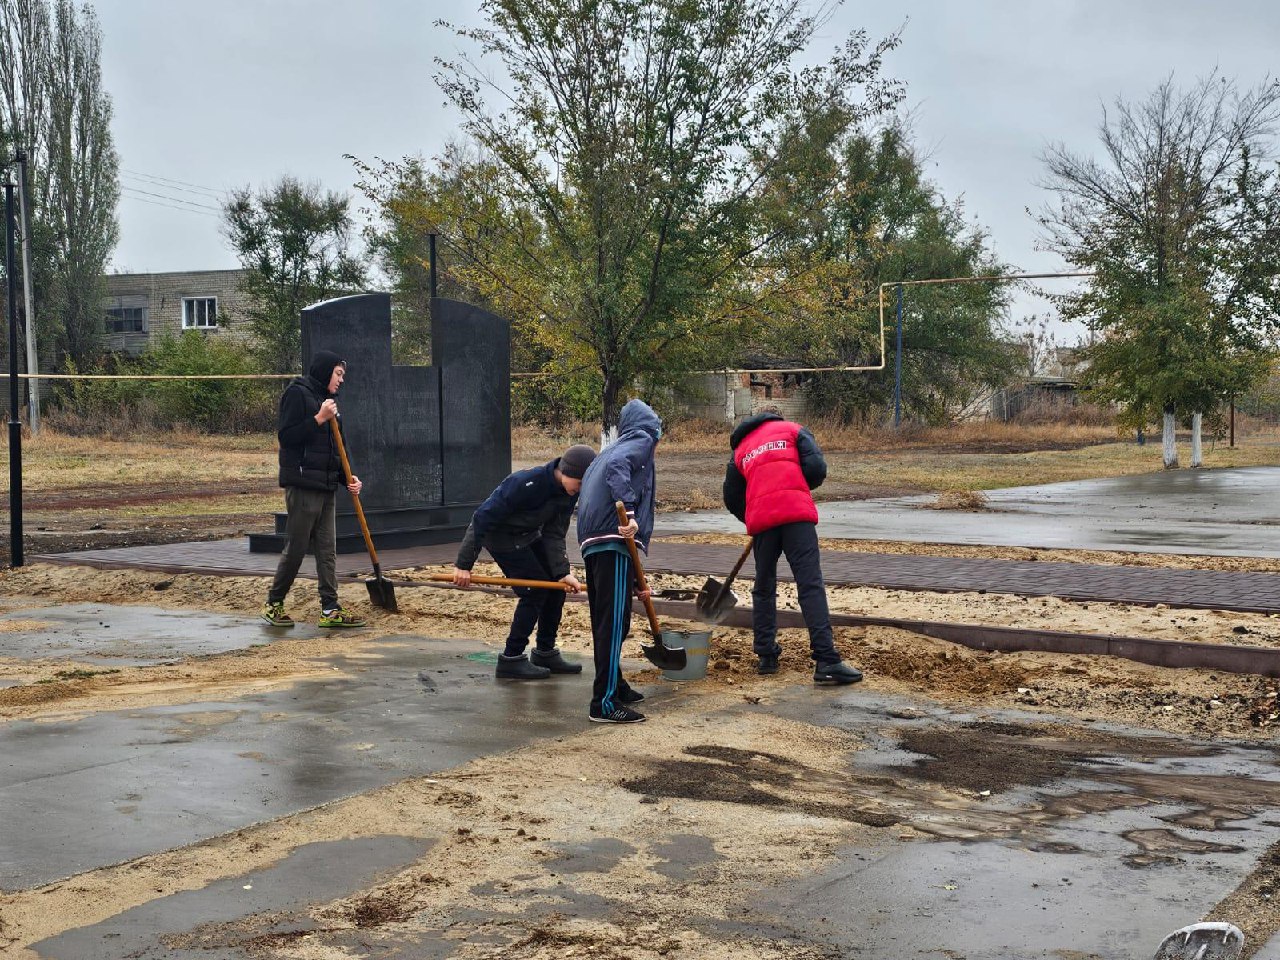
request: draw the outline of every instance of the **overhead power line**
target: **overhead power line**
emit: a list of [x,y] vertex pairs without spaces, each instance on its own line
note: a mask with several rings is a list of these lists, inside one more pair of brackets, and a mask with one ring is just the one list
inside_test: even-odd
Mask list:
[[134,193],[169,201],[175,203],[210,211],[221,213],[221,207],[191,201],[165,194],[152,192],[128,185],[122,185],[122,189]]
[[228,192],[203,185],[176,179],[129,169],[121,167],[121,172],[133,176],[175,185],[204,193],[216,198],[220,199]]
[[130,188],[123,186],[122,191],[124,197],[132,201],[140,202],[202,216],[218,218],[219,214],[214,213],[204,210],[186,206],[178,206],[174,204],[147,199],[130,192]]
[[122,185],[129,186],[139,190],[144,189],[159,190],[176,199],[180,199],[184,197],[195,197],[197,201],[185,201],[188,202],[202,202],[206,204],[213,200],[220,205],[224,199],[200,192],[153,181],[130,174],[122,174],[121,179]]

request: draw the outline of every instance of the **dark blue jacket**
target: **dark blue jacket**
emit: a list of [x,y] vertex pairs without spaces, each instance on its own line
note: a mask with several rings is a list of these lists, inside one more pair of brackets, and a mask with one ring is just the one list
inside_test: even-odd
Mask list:
[[644,401],[633,399],[621,409],[618,424],[618,439],[596,456],[584,475],[579,496],[577,530],[579,544],[584,547],[606,540],[620,540],[615,502],[622,501],[639,526],[635,539],[638,547],[646,552],[654,527],[655,495],[654,449],[661,434],[661,419]]
[[559,457],[541,466],[515,472],[507,477],[476,510],[459,549],[455,565],[460,569],[471,570],[483,546],[492,553],[507,553],[526,548],[540,540],[544,543],[553,577],[558,580],[570,572],[565,543],[569,523],[578,500],[577,496],[568,494],[553,475],[559,463]]

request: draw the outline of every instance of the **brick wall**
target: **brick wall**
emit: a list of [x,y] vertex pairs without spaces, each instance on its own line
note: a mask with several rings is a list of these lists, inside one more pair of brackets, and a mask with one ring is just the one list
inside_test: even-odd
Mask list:
[[238,289],[245,271],[239,269],[141,274],[110,274],[105,279],[107,293],[102,310],[139,308],[144,310],[143,331],[104,332],[106,349],[137,355],[152,341],[167,334],[176,336],[183,331],[184,300],[216,300],[216,327],[199,327],[211,336],[247,339],[248,331],[241,322],[249,301]]

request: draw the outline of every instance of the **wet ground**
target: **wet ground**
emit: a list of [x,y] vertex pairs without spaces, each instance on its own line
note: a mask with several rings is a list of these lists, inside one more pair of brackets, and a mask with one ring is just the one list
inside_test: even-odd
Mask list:
[[[590,695],[589,682],[578,676],[544,684],[497,686],[491,663],[468,659],[466,646],[414,637],[389,637],[370,645],[359,656],[330,658],[333,680],[312,680],[240,700],[93,714],[60,722],[13,722],[0,728],[0,808],[5,811],[5,831],[0,843],[0,889],[21,889],[186,844],[365,791],[408,777],[445,769],[487,753],[513,750],[532,738],[562,735],[581,729]],[[251,621],[240,620],[241,635],[259,634]]]
[[[1253,467],[1205,470],[1176,470],[1122,477],[986,491],[987,509],[976,511],[926,509],[938,499],[933,495],[819,504],[820,532],[824,537],[839,538],[1184,554],[1274,557],[1280,555],[1280,467]],[[741,524],[720,510],[664,516],[663,533],[691,531],[741,532]]]
[[[588,937],[583,923],[630,931],[662,955],[687,949],[690,938],[725,944],[767,944],[775,957],[1145,958],[1169,931],[1210,914],[1271,862],[1280,840],[1280,772],[1274,746],[1242,742],[1202,742],[1123,727],[1060,722],[1039,713],[969,712],[856,688],[817,691],[806,683],[770,687],[766,696],[712,697],[696,684],[644,685],[653,722],[640,731],[585,724],[587,675],[530,684],[498,684],[489,655],[468,643],[405,635],[373,640],[355,653],[324,660],[334,676],[228,701],[9,723],[0,731],[1,887],[62,889],[57,880],[216,837],[270,830],[270,822],[398,783],[422,794],[441,789],[432,775],[484,757],[544,770],[534,781],[493,775],[512,813],[533,784],[556,791],[529,802],[561,828],[504,826],[476,798],[457,793],[440,829],[408,814],[399,831],[297,844],[272,863],[236,870],[194,890],[155,889],[142,903],[32,944],[33,956],[71,960],[342,955],[414,958],[492,956],[639,956]],[[504,855],[535,840],[537,856],[496,871],[473,857],[444,869],[433,860],[445,836]],[[767,880],[734,873],[742,845],[770,844],[802,866]],[[139,636],[182,633],[181,626],[137,608],[128,613]],[[790,739],[761,734],[782,724],[833,746],[810,757]],[[497,924],[493,904],[512,910],[516,913]],[[601,760],[570,759],[594,748]],[[103,613],[85,609],[82,627]],[[209,626],[193,617],[193,636]],[[623,888],[639,900],[620,904]],[[237,636],[254,636],[248,619]],[[291,953],[305,943],[321,952]]]
[[[0,655],[20,659],[63,658],[82,663],[115,667],[171,663],[185,657],[209,655],[266,643],[280,634],[264,622],[195,611],[105,604],[66,604],[52,607],[28,608],[0,615]],[[295,626],[293,636],[313,636],[319,631],[306,623]]]

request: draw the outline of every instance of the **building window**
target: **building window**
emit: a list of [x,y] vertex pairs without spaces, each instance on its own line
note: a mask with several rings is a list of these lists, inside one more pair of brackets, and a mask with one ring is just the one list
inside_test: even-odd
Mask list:
[[118,334],[144,331],[147,318],[147,307],[115,307],[106,310],[105,325],[106,332],[110,334]]
[[217,327],[217,297],[203,297],[201,298],[184,298],[182,302],[182,329],[204,329]]

